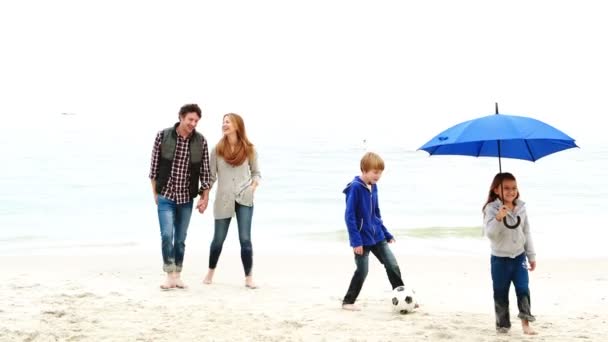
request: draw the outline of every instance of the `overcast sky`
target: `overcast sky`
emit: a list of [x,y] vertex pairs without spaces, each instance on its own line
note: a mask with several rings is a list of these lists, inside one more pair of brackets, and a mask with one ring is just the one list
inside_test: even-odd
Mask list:
[[99,125],[123,122],[143,131],[154,131],[172,123],[181,104],[193,102],[201,104],[205,116],[200,129],[219,133],[221,114],[234,111],[243,115],[253,138],[271,140],[315,136],[335,138],[398,141],[400,145],[416,148],[447,127],[465,120],[493,113],[495,100],[503,113],[531,116],[546,121],[572,136],[583,146],[607,142],[598,120],[605,119],[608,88],[607,13],[600,1],[283,1],[24,1],[1,1],[0,7],[0,125],[5,126],[27,118],[30,122],[54,120],[63,111],[86,116]]

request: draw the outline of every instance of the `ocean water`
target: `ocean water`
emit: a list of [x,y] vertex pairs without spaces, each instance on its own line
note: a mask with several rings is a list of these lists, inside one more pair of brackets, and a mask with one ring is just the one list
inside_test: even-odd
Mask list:
[[[386,162],[386,169],[379,183],[380,206],[386,226],[396,235],[398,242],[394,248],[403,253],[432,254],[488,254],[488,243],[481,235],[481,210],[491,181],[498,168],[498,159],[457,156],[433,156],[404,146],[399,140],[379,142],[347,139],[335,136],[310,139],[277,140],[267,139],[257,143],[263,180],[256,194],[253,227],[253,242],[256,253],[325,253],[330,252],[343,253],[349,248],[345,237],[343,188],[359,171],[359,159],[367,149],[380,153]],[[71,115],[58,115],[29,130],[27,136],[8,128],[0,137],[0,144],[5,156],[0,176],[0,255],[40,254],[131,253],[135,250],[159,254],[160,239],[156,213],[148,177],[151,148],[156,131],[163,127],[103,124]],[[522,198],[527,204],[538,255],[550,257],[588,257],[607,256],[605,218],[608,211],[608,145],[567,150],[544,158],[535,163],[508,159],[502,159],[503,170],[516,174]],[[212,210],[203,214],[193,213],[187,243],[189,252],[205,253],[211,240],[213,229]],[[479,231],[479,235],[414,237],[407,233],[420,228]],[[238,249],[234,222],[227,240],[227,249]],[[218,137],[211,134],[208,140],[213,144]]]

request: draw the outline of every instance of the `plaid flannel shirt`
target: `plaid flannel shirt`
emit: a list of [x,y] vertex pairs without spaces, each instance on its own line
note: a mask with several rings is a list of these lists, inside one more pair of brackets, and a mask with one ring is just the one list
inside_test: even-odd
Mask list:
[[[159,194],[179,204],[187,203],[191,201],[189,189],[190,187],[190,151],[189,147],[190,137],[183,138],[178,133],[175,153],[172,164],[170,178]],[[208,145],[206,140],[203,136],[202,141],[202,149],[203,153],[200,171],[200,179],[201,185],[199,193],[210,188],[210,175]],[[152,153],[151,164],[149,178],[153,180],[157,180],[161,144],[163,137],[163,132],[162,130],[157,133]]]

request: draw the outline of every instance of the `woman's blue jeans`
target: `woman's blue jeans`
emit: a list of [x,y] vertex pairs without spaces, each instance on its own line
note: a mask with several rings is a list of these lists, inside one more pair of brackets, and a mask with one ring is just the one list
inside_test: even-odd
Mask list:
[[381,241],[375,245],[369,246],[363,246],[363,254],[361,255],[354,254],[355,263],[357,268],[353,275],[350,285],[343,300],[343,304],[354,304],[361,290],[368,273],[368,266],[369,254],[371,251],[384,266],[390,283],[393,289],[404,285],[399,267],[397,261],[389,247],[388,243],[385,241]]
[[[238,228],[239,238],[241,249],[241,258],[243,265],[245,276],[249,276],[251,272],[253,262],[252,257],[251,228],[253,211],[253,207],[250,207],[235,203],[235,210]],[[228,230],[231,221],[231,217],[228,218],[215,220],[215,227],[213,239],[210,247],[209,262],[209,268],[212,269],[216,268]]]
[[529,285],[529,278],[525,253],[523,253],[515,258],[491,256],[491,272],[493,284],[493,292],[496,320],[496,328],[511,328],[509,305],[509,294],[511,282],[514,284],[519,312],[518,316],[521,320],[525,319],[531,322],[535,321],[535,317],[531,314]]
[[192,201],[182,204],[178,204],[174,201],[170,200],[165,197],[158,195],[158,204],[157,206],[161,237],[161,246],[163,261],[163,271],[168,273],[175,272],[181,272],[185,253],[185,242],[193,205]]

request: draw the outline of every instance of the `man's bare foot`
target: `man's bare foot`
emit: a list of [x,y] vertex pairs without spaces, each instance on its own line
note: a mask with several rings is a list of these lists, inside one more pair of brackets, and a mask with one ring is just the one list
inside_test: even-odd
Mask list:
[[172,288],[175,288],[176,286],[174,279],[170,273],[169,274],[168,272],[167,277],[164,283],[160,285],[160,288],[163,290],[168,290]]
[[175,273],[174,276],[174,283],[176,288],[182,289],[186,289],[187,287],[183,282],[181,279],[180,273]]
[[359,311],[361,310],[360,307],[357,306],[353,304],[343,304],[342,307],[342,309],[350,311]]
[[257,286],[254,282],[252,278],[252,276],[247,276],[245,280],[245,286],[248,288],[252,289],[256,289],[257,287]]
[[535,335],[538,333],[529,325],[529,321],[527,320],[522,320],[522,326],[524,334],[529,335]]
[[206,284],[211,284],[212,282],[213,277],[215,269],[209,269],[204,279],[203,278],[203,283]]

